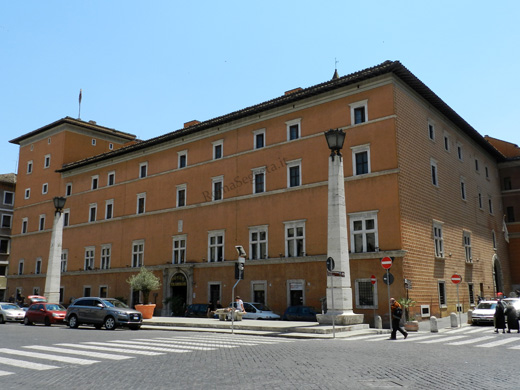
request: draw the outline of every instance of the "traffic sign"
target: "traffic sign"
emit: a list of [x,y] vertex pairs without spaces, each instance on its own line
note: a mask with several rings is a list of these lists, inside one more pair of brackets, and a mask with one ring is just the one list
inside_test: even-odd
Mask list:
[[[390,285],[394,282],[394,277],[392,273],[386,272],[383,276],[383,281],[385,284]],[[387,273],[388,275],[388,280],[387,277]]]
[[335,263],[333,258],[332,257],[328,257],[326,261],[326,265],[327,269],[329,272],[333,271],[335,267]]
[[343,271],[328,271],[328,276],[334,276],[345,277],[345,272]]
[[392,265],[392,259],[389,257],[385,257],[381,259],[381,264],[384,269],[390,269]]
[[373,286],[376,282],[376,277],[375,275],[371,275],[371,284],[373,284]]
[[454,274],[453,276],[452,274],[451,280],[454,284],[458,284],[460,283],[462,279],[460,275],[456,274]]
[[405,289],[412,289],[412,283],[410,279],[405,279],[404,281],[404,285]]

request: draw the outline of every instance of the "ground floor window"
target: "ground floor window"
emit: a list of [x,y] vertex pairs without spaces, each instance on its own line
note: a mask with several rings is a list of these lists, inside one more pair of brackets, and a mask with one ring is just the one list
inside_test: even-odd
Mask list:
[[267,282],[265,281],[254,281],[251,283],[252,287],[252,292],[253,302],[257,302],[259,303],[266,304],[267,300],[266,301]]
[[377,294],[377,284],[372,284],[370,279],[357,279],[355,282],[356,306],[357,308],[370,309],[378,309]]
[[468,288],[469,300],[470,306],[475,306],[474,292],[473,283],[468,283]]
[[439,305],[441,308],[445,308],[446,306],[446,297],[445,282],[443,281],[439,281],[438,284],[439,301]]
[[288,299],[288,306],[292,306],[303,305],[305,304],[305,290],[304,288],[305,284],[305,280],[288,280],[287,283],[288,295],[287,293]]

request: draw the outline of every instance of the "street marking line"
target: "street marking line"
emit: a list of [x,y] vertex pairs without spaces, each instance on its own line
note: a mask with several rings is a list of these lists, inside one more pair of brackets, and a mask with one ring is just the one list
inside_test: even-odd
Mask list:
[[277,338],[264,336],[250,336],[246,335],[224,336],[209,336],[205,335],[201,337],[182,336],[175,338],[162,338],[165,339],[170,339],[174,340],[183,339],[194,339],[198,341],[209,340],[215,340],[234,341],[238,342],[242,340],[254,342],[264,342],[277,343],[293,343],[295,340],[289,340],[281,338]]
[[450,330],[447,332],[451,334],[452,333],[466,332],[467,331],[466,327],[460,327],[462,328],[458,328]]
[[238,345],[226,345],[228,344],[222,345],[220,344],[215,342],[213,343],[189,341],[168,341],[166,340],[162,341],[160,342],[164,342],[170,344],[170,343],[192,345],[200,345],[202,346],[215,345],[215,347],[224,348],[236,348],[240,346]]
[[44,354],[35,352],[22,351],[11,349],[5,348],[0,349],[0,353],[4,353],[8,354],[17,355],[25,357],[31,357],[39,359],[43,359],[61,362],[71,364],[85,365],[89,365],[95,363],[99,363],[99,361],[93,360],[82,359],[70,357],[61,356]]
[[484,328],[482,329],[474,329],[470,330],[467,332],[468,334],[473,333],[485,332],[489,330],[489,329]]
[[425,344],[433,343],[437,343],[449,341],[459,339],[467,337],[463,335],[458,335],[460,336],[443,337],[432,340],[425,341],[421,341],[418,343],[427,343]]
[[495,337],[493,336],[484,336],[478,338],[460,341],[451,343],[447,343],[447,345],[456,345],[454,346],[461,345],[475,343],[487,340]]
[[127,354],[145,355],[150,356],[164,355],[164,353],[147,351],[128,350],[121,348],[117,348],[116,346],[112,347],[108,347],[89,345],[75,344],[61,343],[55,345],[62,346],[71,347],[90,350],[106,351],[113,352],[119,352]]
[[44,370],[56,369],[59,368],[58,366],[48,365],[47,364],[35,363],[27,361],[14,359],[10,358],[0,357],[0,364],[9,365],[17,367],[35,370],[41,371]]
[[184,349],[185,350],[171,348],[157,347],[138,345],[133,344],[129,342],[120,340],[111,340],[107,342],[86,342],[86,344],[99,345],[115,345],[120,347],[123,346],[126,348],[134,349],[138,350],[155,351],[175,353],[186,353],[191,351]]
[[0,376],[5,376],[14,374],[15,373],[11,372],[0,370]]
[[32,346],[24,346],[23,348],[33,349],[46,351],[51,352],[69,354],[85,356],[96,358],[112,360],[122,360],[134,358],[129,356],[115,355],[104,353],[99,352],[81,351],[64,348],[52,347],[36,345]]
[[514,338],[506,338],[508,339],[504,339],[489,343],[476,346],[477,347],[489,348],[492,347],[503,345],[510,343],[519,341],[518,339]]
[[[152,340],[140,339],[134,339],[136,340],[126,341],[124,342],[138,345],[155,346],[159,345],[158,342],[153,342]],[[175,346],[180,348],[183,349],[192,349],[190,350],[197,349],[195,350],[213,351],[217,349],[215,348],[210,347],[192,346],[179,346],[175,344]],[[172,343],[166,343],[169,344],[174,344]]]
[[443,338],[446,336],[432,335],[425,335],[427,336],[410,337],[410,340],[415,342],[418,341],[424,340],[441,337]]
[[[349,341],[353,340],[354,341],[359,340],[370,339],[375,337],[379,337],[382,335],[378,335],[370,334],[371,335],[357,336],[351,336],[341,340],[344,341]],[[389,333],[384,336],[389,337]]]

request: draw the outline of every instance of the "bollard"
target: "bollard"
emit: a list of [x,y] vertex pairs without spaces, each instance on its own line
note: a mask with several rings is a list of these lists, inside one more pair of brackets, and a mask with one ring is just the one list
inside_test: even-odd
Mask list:
[[437,333],[438,331],[438,322],[436,317],[435,316],[431,316],[430,319],[430,331],[434,333]]
[[381,316],[376,316],[375,319],[375,323],[374,325],[376,329],[381,329],[383,328],[382,323],[382,321]]
[[450,313],[450,320],[451,326],[452,328],[457,327],[458,327],[458,323],[457,314],[455,313]]
[[467,313],[467,322],[468,324],[472,324],[472,316],[473,310],[468,310]]

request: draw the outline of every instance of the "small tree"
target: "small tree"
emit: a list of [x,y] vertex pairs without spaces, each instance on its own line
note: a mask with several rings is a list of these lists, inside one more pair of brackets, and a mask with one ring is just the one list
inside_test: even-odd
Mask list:
[[151,291],[156,290],[161,286],[160,279],[154,275],[151,271],[148,270],[143,266],[138,274],[134,275],[127,279],[127,284],[128,282],[133,290],[142,292],[143,296],[143,301],[145,304],[149,302],[149,295]]
[[414,307],[416,302],[409,298],[401,298],[399,299],[398,300],[399,304],[401,305],[404,310],[405,314],[406,321],[414,320],[415,318],[416,317],[411,318],[409,313],[409,309],[412,307]]

